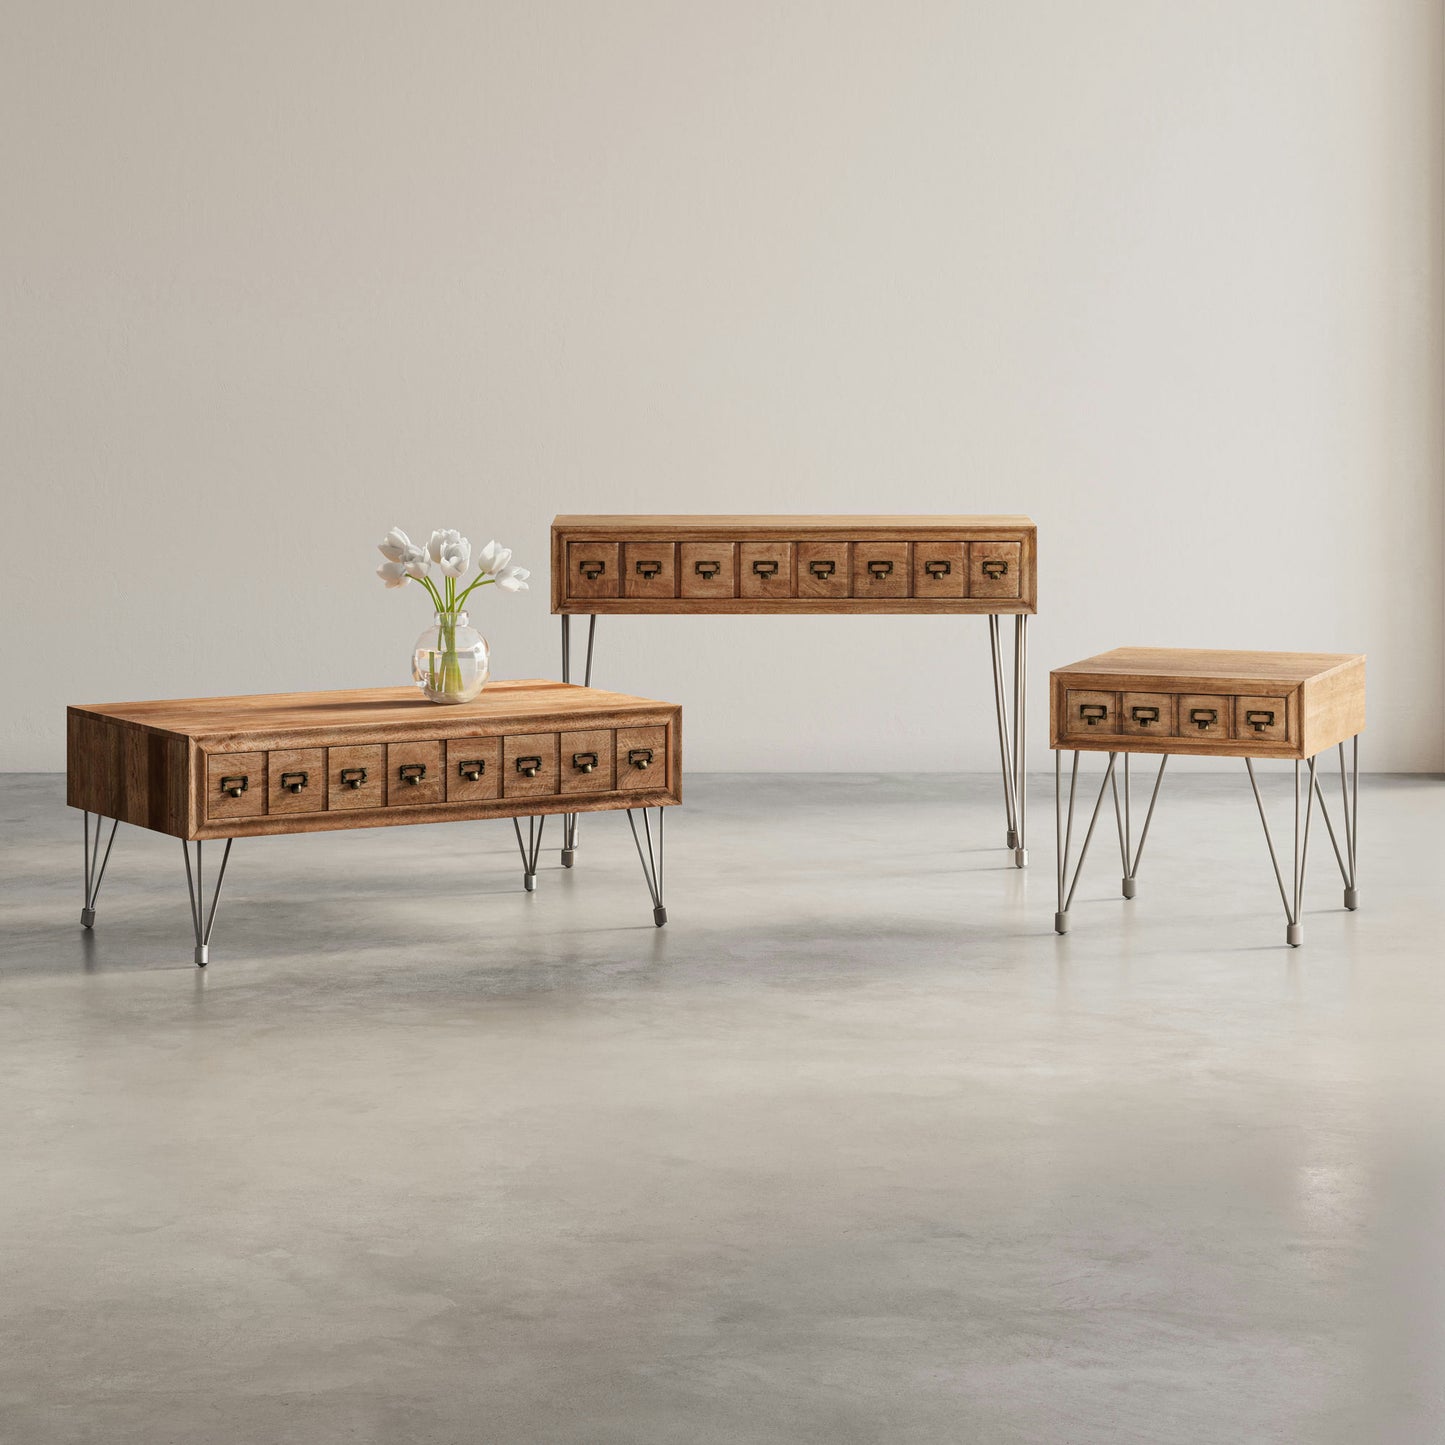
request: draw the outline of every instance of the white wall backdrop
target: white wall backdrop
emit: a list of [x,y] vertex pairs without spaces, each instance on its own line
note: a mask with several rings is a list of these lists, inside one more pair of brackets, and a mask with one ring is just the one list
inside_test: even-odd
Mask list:
[[[374,4],[6,1],[0,8],[1,477],[5,497],[0,768],[60,769],[66,702],[397,683],[425,609],[370,576],[386,525],[500,536],[537,569],[537,590],[481,606],[501,676],[557,674],[557,628],[547,609],[547,528],[555,511],[1027,511],[1040,522],[1041,612],[1032,632],[1035,761],[1042,766],[1047,668],[1122,643],[1363,650],[1370,654],[1370,766],[1438,771],[1442,757],[1442,24],[1436,0],[914,0],[710,0]],[[684,702],[689,765],[703,769],[942,769],[995,767],[984,624],[967,619],[603,619],[598,682]]]

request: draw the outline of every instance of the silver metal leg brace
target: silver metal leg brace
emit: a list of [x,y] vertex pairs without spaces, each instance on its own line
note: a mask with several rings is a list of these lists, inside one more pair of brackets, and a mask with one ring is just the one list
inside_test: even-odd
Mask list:
[[1127,752],[1123,755],[1123,804],[1121,808],[1116,774],[1111,783],[1119,840],[1122,869],[1121,889],[1124,898],[1131,899],[1136,895],[1137,871],[1149,830],[1168,758],[1167,753],[1161,756],[1142,831],[1136,849],[1132,843],[1130,758]]
[[[575,814],[563,814],[564,837],[561,852],[562,867],[570,868],[574,865],[578,839],[579,816]],[[570,682],[570,615],[564,613],[561,618],[562,678],[564,683]],[[588,616],[588,627],[583,686],[590,686],[597,616],[593,614]]]
[[513,821],[519,848],[524,866],[524,889],[530,893],[536,890],[536,873],[546,815],[528,817],[528,833],[525,843],[522,837],[519,820],[514,817]]
[[1245,758],[1246,766],[1263,827],[1272,864],[1287,918],[1286,943],[1297,948],[1302,942],[1301,908],[1308,849],[1310,824],[1314,800],[1318,789],[1316,777],[1316,759],[1310,758],[1307,763],[1306,806],[1303,833],[1300,824],[1300,761],[1294,761],[1294,835],[1292,889],[1286,889],[1251,759]]
[[203,878],[203,841],[195,841],[195,864],[193,872],[191,858],[191,844],[182,839],[195,942],[194,963],[203,968],[208,964],[208,948],[233,839],[227,839],[213,895],[207,912]]
[[1057,910],[1055,916],[1055,932],[1065,934],[1069,927],[1068,912],[1094,832],[1105,795],[1111,787],[1118,755],[1115,751],[1108,754],[1108,764],[1070,882],[1068,876],[1068,866],[1072,840],[1074,808],[1077,786],[1079,755],[1077,749],[1074,753],[1069,786],[1066,827],[1063,800],[1062,767],[1062,752],[1055,751],[1056,770]]
[[[642,866],[646,883],[652,900],[654,923],[660,928],[668,921],[662,893],[663,855],[663,808],[658,806],[655,847],[649,820],[650,809],[627,810],[628,819]],[[642,813],[643,833],[639,833],[635,816],[636,811]]]
[[1015,626],[1012,687],[1012,727],[1010,720],[1010,704],[1005,683],[999,614],[989,614],[988,618],[1001,767],[1003,776],[1007,831],[1006,846],[1013,851],[1015,867],[1024,868],[1028,863],[1026,828],[1027,800],[1026,755],[1025,749],[1027,696],[1027,614],[1015,615]]
[[119,820],[112,820],[112,826],[102,855],[103,815],[97,814],[93,842],[91,835],[91,815],[87,810],[84,814],[83,856],[84,860],[84,902],[81,912],[81,921],[83,928],[92,929],[96,919],[96,902]]

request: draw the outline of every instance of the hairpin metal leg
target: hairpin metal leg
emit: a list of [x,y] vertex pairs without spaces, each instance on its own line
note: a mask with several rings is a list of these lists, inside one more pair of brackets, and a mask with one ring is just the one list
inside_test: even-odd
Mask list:
[[[668,921],[662,895],[663,853],[663,808],[658,806],[655,847],[649,820],[649,809],[627,810],[628,819],[653,905],[654,924],[660,928]],[[634,812],[641,812],[644,833],[639,834]]]
[[518,844],[524,866],[524,889],[530,893],[536,890],[536,873],[546,815],[528,817],[528,830],[527,841],[523,841],[519,820],[513,817]]
[[989,614],[988,618],[995,703],[1006,816],[1006,846],[1013,852],[1015,867],[1027,866],[1026,826],[1025,722],[1026,702],[1027,617],[1021,614],[1016,617],[1012,688],[1012,727],[1008,694],[1005,684],[999,614]]
[[[574,865],[578,839],[579,816],[574,813],[563,815],[563,845],[561,851],[561,862],[563,867],[570,868]],[[562,634],[562,682],[570,682],[570,615],[564,613],[561,618]],[[588,615],[588,629],[583,686],[590,686],[597,615]]]
[[84,902],[80,917],[83,928],[92,929],[96,918],[96,901],[119,821],[114,820],[102,855],[103,815],[96,814],[93,843],[91,835],[91,815],[87,810],[84,814],[83,852]]
[[203,968],[208,964],[208,948],[233,839],[227,839],[210,906],[207,912],[203,878],[203,840],[195,841],[195,864],[193,873],[191,858],[191,844],[182,839],[195,942],[194,963]]
[[1357,910],[1359,904],[1356,871],[1357,836],[1358,766],[1358,734],[1352,739],[1353,765],[1351,771],[1351,786],[1347,788],[1345,752],[1343,741],[1338,747],[1341,794],[1342,826],[1344,834],[1344,848],[1342,849],[1326,804],[1325,796],[1317,774],[1314,781],[1314,787],[1322,815],[1326,825],[1344,884],[1344,907],[1351,911]]
[[1286,944],[1297,948],[1302,942],[1301,909],[1313,802],[1318,791],[1316,775],[1316,759],[1312,758],[1307,761],[1306,807],[1302,834],[1300,816],[1300,761],[1294,762],[1294,834],[1292,886],[1288,891],[1284,883],[1251,759],[1245,758],[1246,766],[1263,827],[1270,856],[1287,919]]
[[1153,815],[1168,758],[1167,753],[1161,756],[1143,828],[1136,849],[1132,842],[1130,757],[1127,752],[1123,756],[1123,804],[1121,810],[1117,780],[1117,772],[1111,785],[1119,839],[1122,869],[1122,893],[1124,898],[1131,899],[1136,895],[1137,871]]
[[1070,882],[1068,875],[1069,854],[1071,850],[1074,808],[1077,786],[1079,755],[1077,749],[1074,753],[1069,786],[1066,828],[1063,801],[1061,752],[1056,750],[1056,835],[1057,857],[1057,910],[1055,916],[1055,932],[1065,934],[1069,928],[1068,912],[1094,832],[1104,797],[1111,786],[1118,754],[1110,751],[1107,767]]

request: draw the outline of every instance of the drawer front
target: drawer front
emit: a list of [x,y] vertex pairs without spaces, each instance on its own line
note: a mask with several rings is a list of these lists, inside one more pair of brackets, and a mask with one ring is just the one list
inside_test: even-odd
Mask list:
[[207,757],[205,814],[208,820],[259,816],[266,812],[267,795],[266,782],[266,754],[259,752],[211,755]]
[[958,599],[968,595],[966,547],[963,542],[934,541],[913,543],[912,596],[922,599],[933,598]]
[[1248,742],[1287,742],[1289,738],[1288,719],[1288,703],[1285,697],[1251,695],[1235,697],[1234,702],[1234,738]]
[[572,598],[617,598],[620,594],[620,549],[617,543],[568,542],[567,547],[567,595]]
[[272,814],[292,814],[324,811],[326,807],[327,787],[327,760],[325,748],[273,750],[267,754],[267,813]]
[[615,775],[617,790],[624,791],[660,789],[667,787],[667,729],[661,725],[617,729],[615,736]]
[[624,544],[622,578],[624,596],[632,597],[672,598],[677,595],[677,583],[675,566],[676,548],[674,543],[630,542]]
[[445,796],[442,759],[443,751],[440,741],[387,744],[386,785],[386,801],[388,806],[416,806],[441,802]]
[[792,581],[794,550],[793,544],[786,542],[744,542],[739,545],[739,595],[744,598],[787,598],[792,596]]
[[678,550],[678,594],[685,598],[733,598],[737,593],[737,545],[730,542],[681,543]]
[[599,793],[613,790],[615,764],[613,732],[610,728],[564,732],[560,736],[560,754],[559,759],[560,791],[564,793]]
[[1021,544],[1017,542],[976,542],[969,542],[969,596],[973,598],[1016,598],[1020,596]]
[[450,739],[446,745],[446,796],[448,802],[466,802],[496,800],[501,794],[501,741],[498,737],[466,739]]
[[554,733],[524,735],[509,735],[503,739],[502,791],[505,798],[549,796],[558,793],[558,735]]
[[802,542],[797,545],[797,564],[798,572],[797,593],[798,597],[827,598],[846,598],[850,595],[851,583],[850,543],[844,542]]
[[1120,731],[1124,735],[1144,737],[1157,736],[1171,737],[1177,735],[1177,698],[1170,694],[1125,692],[1122,697]]
[[1232,734],[1233,712],[1233,697],[1221,695],[1200,695],[1184,694],[1178,698],[1178,731],[1180,736],[1195,740],[1202,738],[1230,738]]
[[1085,690],[1067,690],[1065,696],[1066,715],[1064,731],[1069,735],[1078,736],[1112,735],[1120,732],[1119,716],[1120,695],[1112,692]]
[[852,596],[861,599],[907,598],[910,587],[910,544],[906,542],[875,542],[859,541],[852,545]]
[[357,745],[327,749],[327,811],[384,807],[386,758],[384,745]]

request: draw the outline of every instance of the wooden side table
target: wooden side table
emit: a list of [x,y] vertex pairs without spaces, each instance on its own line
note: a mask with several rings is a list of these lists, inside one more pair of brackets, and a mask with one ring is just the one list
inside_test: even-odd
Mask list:
[[[412,687],[79,706],[68,708],[67,802],[84,812],[84,902],[81,923],[93,927],[99,889],[120,820],[182,839],[198,963],[204,966],[231,845],[239,837],[502,817],[512,818],[524,867],[524,887],[533,892],[545,818],[550,814],[626,810],[659,927],[667,921],[662,894],[663,808],[681,802],[681,709],[676,705],[548,681],[492,682],[475,702],[448,707],[428,703]],[[226,842],[212,893],[206,896],[202,846],[211,840]]]
[[[1301,909],[1312,814],[1317,799],[1344,882],[1344,907],[1358,907],[1356,864],[1359,735],[1365,724],[1365,660],[1364,655],[1139,648],[1120,648],[1053,671],[1050,680],[1051,747],[1055,752],[1058,905],[1054,929],[1068,932],[1068,911],[1106,792],[1112,791],[1126,898],[1135,897],[1137,870],[1170,754],[1237,757],[1245,762],[1287,919],[1286,941],[1291,947],[1302,943]],[[1291,886],[1287,889],[1254,770],[1254,760],[1274,758],[1294,762],[1294,838]],[[1108,764],[1071,879],[1068,875],[1080,752],[1107,752]],[[1160,761],[1137,846],[1133,843],[1129,761],[1132,754],[1154,754]],[[1318,772],[1317,757],[1331,747],[1339,749],[1340,830],[1336,832]],[[1065,811],[1061,756],[1066,749],[1074,752]],[[1308,769],[1301,831],[1301,762]],[[1124,757],[1122,806],[1116,774],[1119,756]],[[1348,777],[1344,743],[1351,745]]]
[[[987,616],[1006,819],[1006,844],[1017,867],[1027,866],[1025,751],[1027,622],[1037,607],[1036,566],[1037,528],[1027,517],[950,515],[557,515],[551,531],[552,611],[562,617],[562,677],[571,677],[570,621],[574,615],[588,618],[584,681],[590,685],[597,616],[603,614],[959,614]],[[1010,703],[1000,633],[1002,616],[1015,617]],[[564,820],[563,864],[571,867],[577,843],[576,816]]]

